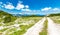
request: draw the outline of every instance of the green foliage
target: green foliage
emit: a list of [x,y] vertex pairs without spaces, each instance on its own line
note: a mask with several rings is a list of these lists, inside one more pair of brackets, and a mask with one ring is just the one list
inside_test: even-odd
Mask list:
[[11,21],[11,17],[5,17],[4,19],[4,23],[12,22]]
[[0,30],[0,32],[3,32],[9,28],[5,28],[5,29]]
[[27,30],[28,29],[34,25],[35,24],[31,24],[29,25],[22,25],[20,26],[21,30],[17,31],[12,34],[9,35],[23,35]]
[[[9,23],[9,22],[12,22],[15,21],[17,17],[14,16],[6,12],[0,10],[0,18],[2,18],[2,20],[4,20],[4,23]],[[5,17],[4,17],[5,16]],[[3,17],[4,17],[4,18]]]

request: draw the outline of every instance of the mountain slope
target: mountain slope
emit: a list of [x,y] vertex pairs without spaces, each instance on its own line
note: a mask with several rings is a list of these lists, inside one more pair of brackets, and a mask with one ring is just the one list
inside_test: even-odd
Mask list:
[[11,22],[15,20],[16,18],[16,17],[6,12],[0,10],[0,20],[3,20],[5,24],[6,23]]

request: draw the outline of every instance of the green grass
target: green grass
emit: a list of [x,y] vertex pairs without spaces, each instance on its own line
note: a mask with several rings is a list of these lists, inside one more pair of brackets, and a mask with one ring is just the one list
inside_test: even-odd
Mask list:
[[21,30],[17,31],[12,34],[9,35],[23,35],[27,30],[28,29],[34,25],[35,24],[31,24],[29,25],[22,25],[20,26]]
[[4,25],[0,23],[0,26]]
[[60,17],[60,16],[52,16],[54,17],[50,17],[56,24],[60,24],[60,19],[59,21]]
[[[21,30],[15,31],[15,32],[9,35],[22,35],[31,27],[36,23],[37,23],[39,20],[42,19],[42,17],[19,17],[18,19],[19,19],[18,24],[22,24],[22,23],[27,21],[27,22],[29,21],[32,20],[32,22],[30,24],[28,23],[29,25],[20,25]],[[5,26],[9,26],[15,24],[15,22],[5,23]],[[7,32],[6,35],[8,35]],[[33,22],[34,21],[34,22]]]
[[60,24],[60,20],[53,20],[55,23]]
[[[34,23],[38,22],[41,18],[42,20],[42,17],[20,17],[16,19],[20,19],[18,21],[18,24],[22,24],[23,22],[30,21],[30,20],[34,21]],[[9,26],[15,24],[14,20],[13,22],[5,23],[5,26]],[[0,25],[1,25],[1,24],[0,23]]]
[[3,32],[9,28],[5,28],[5,29],[0,30],[0,32]]
[[48,21],[46,20],[44,24],[44,28],[43,28],[42,32],[38,33],[41,35],[47,35],[47,30],[48,24],[47,26]]
[[6,24],[3,26],[8,26],[16,24],[14,23],[16,22],[12,22],[8,23],[4,23]]
[[36,21],[35,22],[39,21],[42,17],[21,17],[21,20],[27,21],[32,20]]
[[[33,14],[32,16],[28,16],[26,17],[26,16],[24,17],[22,16],[22,17],[16,17],[12,15],[3,11],[0,11],[0,17],[1,19],[0,19],[0,26],[10,26],[16,24],[15,20],[17,20],[18,19],[18,21],[17,21],[18,24],[27,23],[28,22],[28,25],[20,25],[20,28],[22,29],[13,33],[9,35],[23,35],[27,30],[28,29],[33,26],[35,23],[37,23],[40,19],[42,19],[42,17],[39,17],[39,16],[34,16]],[[8,35],[9,32],[11,32],[11,31],[15,31],[16,29],[13,28],[6,33],[6,35]],[[8,29],[7,28],[6,29],[0,30],[0,32],[2,32]],[[3,24],[1,24],[2,21],[3,21],[4,25]],[[31,22],[29,23],[30,20]],[[4,16],[5,16],[5,17]],[[4,18],[3,18],[4,17]],[[32,20],[32,21],[31,20]]]

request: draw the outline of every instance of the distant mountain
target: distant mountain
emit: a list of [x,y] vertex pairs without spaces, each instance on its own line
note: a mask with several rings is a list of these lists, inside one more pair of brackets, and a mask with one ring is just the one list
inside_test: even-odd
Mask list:
[[46,15],[40,15],[38,14],[34,15],[22,14],[24,15],[20,14],[13,14],[13,16],[21,17],[25,16],[23,17],[30,17],[34,16],[32,17],[38,16],[42,17]]
[[16,18],[16,17],[6,12],[0,10],[0,16],[1,20],[4,20],[4,23],[11,22],[15,20]]

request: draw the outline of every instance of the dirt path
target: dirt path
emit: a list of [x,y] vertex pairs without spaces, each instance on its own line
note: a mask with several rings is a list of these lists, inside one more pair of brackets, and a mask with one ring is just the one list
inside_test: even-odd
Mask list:
[[60,25],[58,24],[56,24],[53,22],[54,21],[49,18],[47,18],[48,20],[48,35],[60,35]]
[[46,19],[45,16],[43,19],[38,22],[33,26],[27,30],[27,32],[23,35],[39,35],[39,32],[41,32],[43,28],[43,24]]

